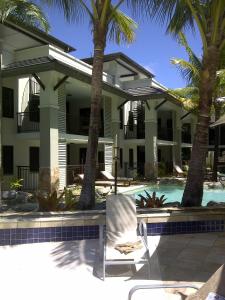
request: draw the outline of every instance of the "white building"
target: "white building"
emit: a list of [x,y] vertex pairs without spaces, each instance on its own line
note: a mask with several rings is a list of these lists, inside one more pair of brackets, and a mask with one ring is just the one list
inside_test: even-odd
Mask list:
[[[0,25],[2,45],[3,66],[2,75],[3,79],[2,120],[2,151],[3,185],[7,185],[12,177],[24,178],[24,189],[35,189],[39,188],[49,190],[55,187],[62,187],[72,183],[77,174],[83,172],[88,136],[90,108],[90,100],[92,64],[92,58],[80,60],[69,54],[74,48],[39,30],[7,22]],[[119,173],[124,176],[143,176],[147,178],[155,178],[158,174],[158,163],[172,173],[174,164],[182,165],[182,151],[186,161],[189,154],[194,131],[195,117],[183,109],[180,103],[174,98],[154,79],[154,75],[122,53],[105,55],[103,82],[103,92],[101,122],[101,131],[99,140],[98,159],[98,169],[106,169],[113,172],[113,144],[117,135],[120,156]]]

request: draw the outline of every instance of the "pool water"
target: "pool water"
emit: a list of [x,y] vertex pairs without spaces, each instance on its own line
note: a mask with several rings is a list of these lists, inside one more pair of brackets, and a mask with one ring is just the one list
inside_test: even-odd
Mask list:
[[[153,185],[134,191],[137,200],[138,199],[139,199],[138,195],[141,194],[146,195],[144,191],[145,190],[151,194],[155,191],[156,192],[156,196],[160,197],[161,195],[165,195],[166,200],[165,203],[170,202],[178,201],[181,202],[183,194],[184,188],[183,186],[173,185],[156,185],[154,186]],[[225,190],[223,189],[205,189],[204,191],[202,205],[205,206],[210,201],[212,201],[225,202]]]

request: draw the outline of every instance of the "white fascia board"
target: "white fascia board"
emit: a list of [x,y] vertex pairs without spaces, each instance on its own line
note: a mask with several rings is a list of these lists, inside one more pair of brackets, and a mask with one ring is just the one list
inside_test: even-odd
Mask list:
[[[71,143],[75,143],[76,144],[80,143],[87,144],[88,140],[88,136],[81,135],[69,134],[63,133],[59,133],[59,140]],[[111,138],[99,138],[99,144],[113,144],[113,139]]]
[[[49,56],[56,59],[61,62],[83,72],[84,72],[87,74],[92,75],[92,66],[73,56],[60,50],[57,48],[50,45],[49,46]],[[112,83],[112,76],[104,72],[103,73],[103,81],[110,83]]]

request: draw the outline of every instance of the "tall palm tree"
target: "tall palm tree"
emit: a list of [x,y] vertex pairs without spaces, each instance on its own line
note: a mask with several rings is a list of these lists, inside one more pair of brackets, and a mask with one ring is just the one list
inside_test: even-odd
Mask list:
[[125,3],[129,5],[133,4],[133,8],[142,9],[143,1],[139,0],[119,0],[114,5],[112,0],[46,0],[49,4],[59,6],[64,12],[65,16],[68,21],[79,21],[82,16],[88,18],[91,25],[94,49],[91,89],[91,107],[89,131],[86,159],[83,184],[79,204],[79,208],[84,209],[94,207],[95,203],[95,184],[96,164],[98,141],[99,133],[100,107],[102,96],[102,80],[104,56],[105,47],[108,39],[112,40],[119,44],[122,41],[130,43],[134,40],[134,31],[136,27],[136,23],[119,9],[121,5]]
[[[7,20],[11,20],[14,22],[23,23],[31,26],[38,27],[47,31],[50,29],[49,24],[43,12],[40,7],[36,4],[30,1],[24,0],[0,0],[0,23],[4,23]],[[0,115],[1,117],[2,103],[2,73],[1,75],[2,69],[2,48],[3,46],[0,42]],[[1,195],[2,167],[2,163],[1,150],[0,153],[0,206],[1,204]],[[0,117],[0,150],[1,148],[1,119]]]
[[[197,57],[188,44],[185,36],[182,32],[179,35],[179,43],[184,46],[189,58],[189,62],[182,59],[176,59],[178,58],[171,59],[171,63],[177,67],[181,74],[188,84],[187,87],[182,88],[171,91],[171,93],[177,96],[187,109],[192,111],[197,110],[199,103],[199,91],[200,77],[202,65],[201,59]],[[213,113],[215,117],[215,121],[219,119],[223,109],[224,109],[224,101],[219,100],[225,96],[225,60],[220,58],[219,68],[221,69],[217,72],[216,79],[216,83],[213,95]],[[217,182],[217,170],[219,151],[219,127],[215,127],[215,132],[214,154],[213,173],[213,180]]]
[[196,27],[199,32],[201,39],[203,52],[202,57],[202,65],[200,74],[199,95],[200,96],[197,117],[197,124],[193,143],[192,152],[187,179],[182,201],[182,206],[197,206],[201,205],[203,193],[203,187],[205,167],[208,144],[208,131],[213,95],[216,83],[216,73],[219,68],[220,58],[225,47],[225,0],[152,0],[150,4],[151,8],[151,16],[156,17],[162,22],[168,21],[167,31],[176,35],[181,31],[188,28],[195,30]]

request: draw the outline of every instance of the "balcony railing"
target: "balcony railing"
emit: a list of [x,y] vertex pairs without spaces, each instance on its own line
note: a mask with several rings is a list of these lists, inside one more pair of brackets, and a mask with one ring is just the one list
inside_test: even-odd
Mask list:
[[158,139],[162,140],[173,141],[173,129],[171,128],[158,128]]
[[[40,129],[40,115],[39,111],[33,111],[29,112],[25,112],[17,113],[17,130],[19,133],[24,132],[38,132]],[[75,121],[75,116],[73,115],[67,114],[66,116],[65,114],[66,120],[66,133],[71,134],[81,135],[88,136],[88,126],[87,128],[83,127],[77,128]],[[104,137],[104,133],[103,124],[100,129],[100,137]]]
[[124,138],[127,139],[144,139],[145,137],[145,128],[144,124],[139,125],[133,124],[135,125],[124,125]]
[[31,191],[36,190],[38,189],[39,177],[39,172],[37,171],[32,171],[30,168],[30,166],[17,166],[17,175],[19,179],[23,179],[22,184],[23,185],[22,188],[24,190],[29,190]]
[[33,111],[31,112],[27,112],[17,113],[17,130],[19,133],[24,132],[38,132],[40,129],[39,122],[40,118],[39,111]]
[[[89,125],[85,126],[79,125],[79,123],[77,127],[76,121],[76,117],[74,115],[70,114],[66,114],[66,131],[68,134],[72,134],[88,136],[89,132]],[[104,137],[104,126],[102,123],[100,126],[100,130],[99,135],[100,137]],[[78,127],[80,128],[77,128]]]

